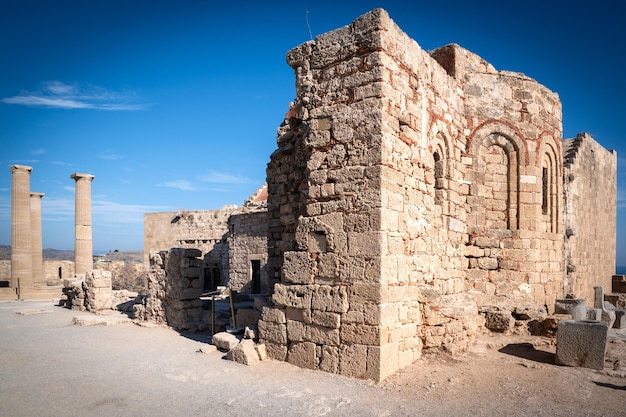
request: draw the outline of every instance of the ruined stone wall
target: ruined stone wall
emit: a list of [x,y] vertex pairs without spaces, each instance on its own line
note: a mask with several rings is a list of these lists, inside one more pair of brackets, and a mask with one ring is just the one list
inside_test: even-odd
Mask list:
[[51,281],[67,279],[73,278],[74,274],[74,261],[45,259],[43,262],[43,271],[44,281]]
[[[304,367],[352,376],[379,379],[380,340],[383,336],[379,328],[380,266],[382,237],[380,231],[380,182],[382,110],[377,97],[380,93],[379,55],[374,45],[380,36],[375,17],[369,16],[348,27],[317,37],[315,42],[308,42],[288,52],[287,60],[296,72],[297,99],[287,115],[287,125],[279,132],[278,149],[272,156],[267,172],[270,233],[268,242],[271,266],[282,280],[274,286],[273,302],[276,308],[266,310],[259,324],[261,335],[271,356]],[[277,273],[282,263],[282,274]]]
[[[244,208],[233,213],[229,219],[229,235],[228,239],[229,255],[229,287],[236,291],[246,293],[266,293],[270,290],[267,271],[267,241],[268,227],[267,220],[268,216],[266,207],[257,210]],[[258,273],[257,282],[253,282],[253,273]],[[259,267],[258,271],[253,271],[253,260],[255,267]]]
[[554,300],[564,296],[564,179],[561,106],[557,95],[521,73],[498,71],[478,56],[454,44],[427,53],[397,27],[381,9],[358,18],[352,25],[330,32],[289,51],[287,61],[295,70],[297,96],[279,130],[278,147],[267,168],[269,229],[268,248],[270,277],[274,280],[273,308],[266,308],[259,326],[270,356],[305,367],[372,379],[380,379],[418,359],[423,348],[442,348],[453,353],[467,349],[482,321],[477,312],[492,309],[512,318],[519,311],[554,311]]
[[144,214],[144,266],[149,267],[149,253],[153,251],[161,251],[173,248],[198,248],[205,254],[213,250],[216,244],[222,243],[224,236],[228,231],[227,219],[236,207],[225,207],[220,210],[168,212]]
[[178,330],[204,330],[205,326],[202,321],[203,312],[200,297],[202,293],[202,279],[201,274],[202,268],[201,251],[197,249],[185,249],[175,248],[168,251],[164,261],[165,279],[164,287],[165,287],[163,303],[165,307],[165,315],[168,325]]
[[587,305],[593,304],[594,296],[593,286],[602,286],[607,293],[611,288],[611,278],[615,271],[616,241],[617,155],[615,151],[607,151],[588,134],[582,133],[574,139],[565,141],[565,188],[567,205],[565,210],[566,222],[566,244],[565,249],[567,268],[565,283],[565,291],[587,300]]

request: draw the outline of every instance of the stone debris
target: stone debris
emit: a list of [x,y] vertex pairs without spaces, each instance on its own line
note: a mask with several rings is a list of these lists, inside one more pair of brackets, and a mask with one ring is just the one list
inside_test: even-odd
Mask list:
[[235,348],[239,343],[239,339],[234,335],[230,333],[226,332],[215,333],[212,338],[212,342],[219,350],[224,351],[229,351]]
[[257,349],[254,341],[250,339],[244,339],[233,348],[229,350],[226,356],[227,359],[243,364],[248,365],[254,365],[260,362],[261,360],[259,353]]

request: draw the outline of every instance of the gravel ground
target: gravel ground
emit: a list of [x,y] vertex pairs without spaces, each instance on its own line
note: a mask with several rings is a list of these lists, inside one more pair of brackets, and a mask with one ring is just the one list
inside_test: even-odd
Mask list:
[[220,352],[206,354],[197,352],[208,340],[207,334],[181,334],[170,329],[140,327],[112,316],[107,321],[110,325],[81,326],[72,324],[76,316],[88,323],[93,316],[56,307],[52,302],[0,302],[0,416],[241,416],[245,415],[294,416],[449,416],[472,415],[499,416],[626,416],[626,376],[622,368],[626,362],[626,335],[618,334],[612,338],[607,355],[607,368],[603,371],[555,366],[553,362],[554,347],[537,340],[521,343],[519,339],[483,338],[466,357],[456,361],[442,356],[427,357],[379,384],[298,368],[282,362],[268,360],[251,367],[224,360]]

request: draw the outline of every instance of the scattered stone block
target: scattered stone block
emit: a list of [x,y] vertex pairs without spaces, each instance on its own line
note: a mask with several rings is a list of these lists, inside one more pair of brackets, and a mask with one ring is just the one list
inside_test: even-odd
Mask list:
[[225,332],[221,332],[213,335],[212,342],[219,350],[225,351],[229,351],[236,347],[239,343],[239,339],[235,336],[229,333]]
[[238,344],[232,349],[227,353],[227,359],[246,365],[254,365],[260,362],[260,358],[255,345],[254,341],[249,339],[245,339]]
[[511,330],[515,324],[515,320],[511,313],[507,311],[490,311],[486,313],[486,322],[485,326],[489,329],[493,331],[500,332],[505,332]]
[[258,335],[258,330],[257,326],[246,326],[244,332],[244,339],[249,339],[256,340]]
[[626,310],[622,309],[617,309],[613,312],[615,312],[616,318],[612,328],[621,329],[626,329]]
[[555,313],[562,314],[570,314],[573,320],[587,320],[587,314],[586,299],[557,299],[555,302]]
[[559,322],[557,336],[556,363],[562,365],[599,369],[604,369],[608,327],[606,322],[567,320]]
[[626,275],[613,275],[612,278],[612,292],[615,293],[626,293]]

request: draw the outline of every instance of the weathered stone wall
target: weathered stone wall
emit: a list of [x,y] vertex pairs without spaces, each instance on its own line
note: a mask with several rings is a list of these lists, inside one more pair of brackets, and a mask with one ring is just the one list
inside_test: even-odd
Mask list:
[[[461,162],[467,167],[466,179],[470,187],[467,199],[469,240],[468,253],[469,262],[468,279],[480,295],[477,299],[479,305],[505,306],[510,309],[518,305],[530,304],[547,305],[552,311],[556,297],[562,297],[563,252],[563,219],[561,139],[561,105],[557,95],[521,73],[494,70],[476,71],[465,66],[463,85],[465,96],[465,113],[467,121],[466,152]],[[470,53],[460,54],[464,60]]]
[[194,211],[188,210],[178,212],[144,213],[144,266],[149,267],[149,252],[169,250],[171,248],[196,248],[201,250],[204,255],[214,249],[215,245],[223,242],[224,236],[228,231],[227,221],[229,216],[237,208],[228,206],[220,210]]
[[594,303],[594,286],[602,286],[606,292],[610,292],[612,275],[615,274],[616,229],[617,167],[617,156],[615,151],[607,151],[590,136],[582,133],[575,138],[564,142],[566,209],[566,243],[565,248],[567,268],[565,283],[565,292],[574,294],[578,298],[585,298],[588,306]]
[[47,259],[43,261],[43,271],[44,281],[53,281],[58,280],[69,279],[74,276],[74,262],[65,260],[57,260]]
[[[478,56],[453,44],[427,54],[394,24],[383,10],[376,10],[357,19],[352,25],[322,35],[288,52],[286,62],[295,69],[297,96],[278,132],[277,147],[268,166],[268,267],[274,287],[272,308],[265,308],[259,327],[270,356],[305,367],[378,380],[415,361],[424,348],[442,348],[453,353],[465,351],[477,332],[479,308],[510,317],[520,311],[554,311],[554,299],[564,297],[564,207],[561,106],[557,95],[523,74],[497,70]],[[614,179],[615,171],[602,172]],[[595,248],[586,259],[597,255]]]
[[[267,271],[267,237],[268,231],[266,206],[258,209],[243,208],[232,213],[228,221],[230,230],[228,238],[229,256],[229,287],[236,291],[244,293],[266,293],[270,290]],[[259,268],[257,282],[253,283],[253,261]]]
[[0,281],[8,281],[10,285],[11,279],[11,261],[9,260],[0,260]]
[[165,290],[163,302],[165,306],[165,315],[168,325],[178,330],[204,330],[204,325],[202,321],[202,302],[200,298],[202,291],[202,279],[201,274],[202,268],[201,251],[197,249],[187,249],[175,248],[168,251],[164,261],[165,279]]

